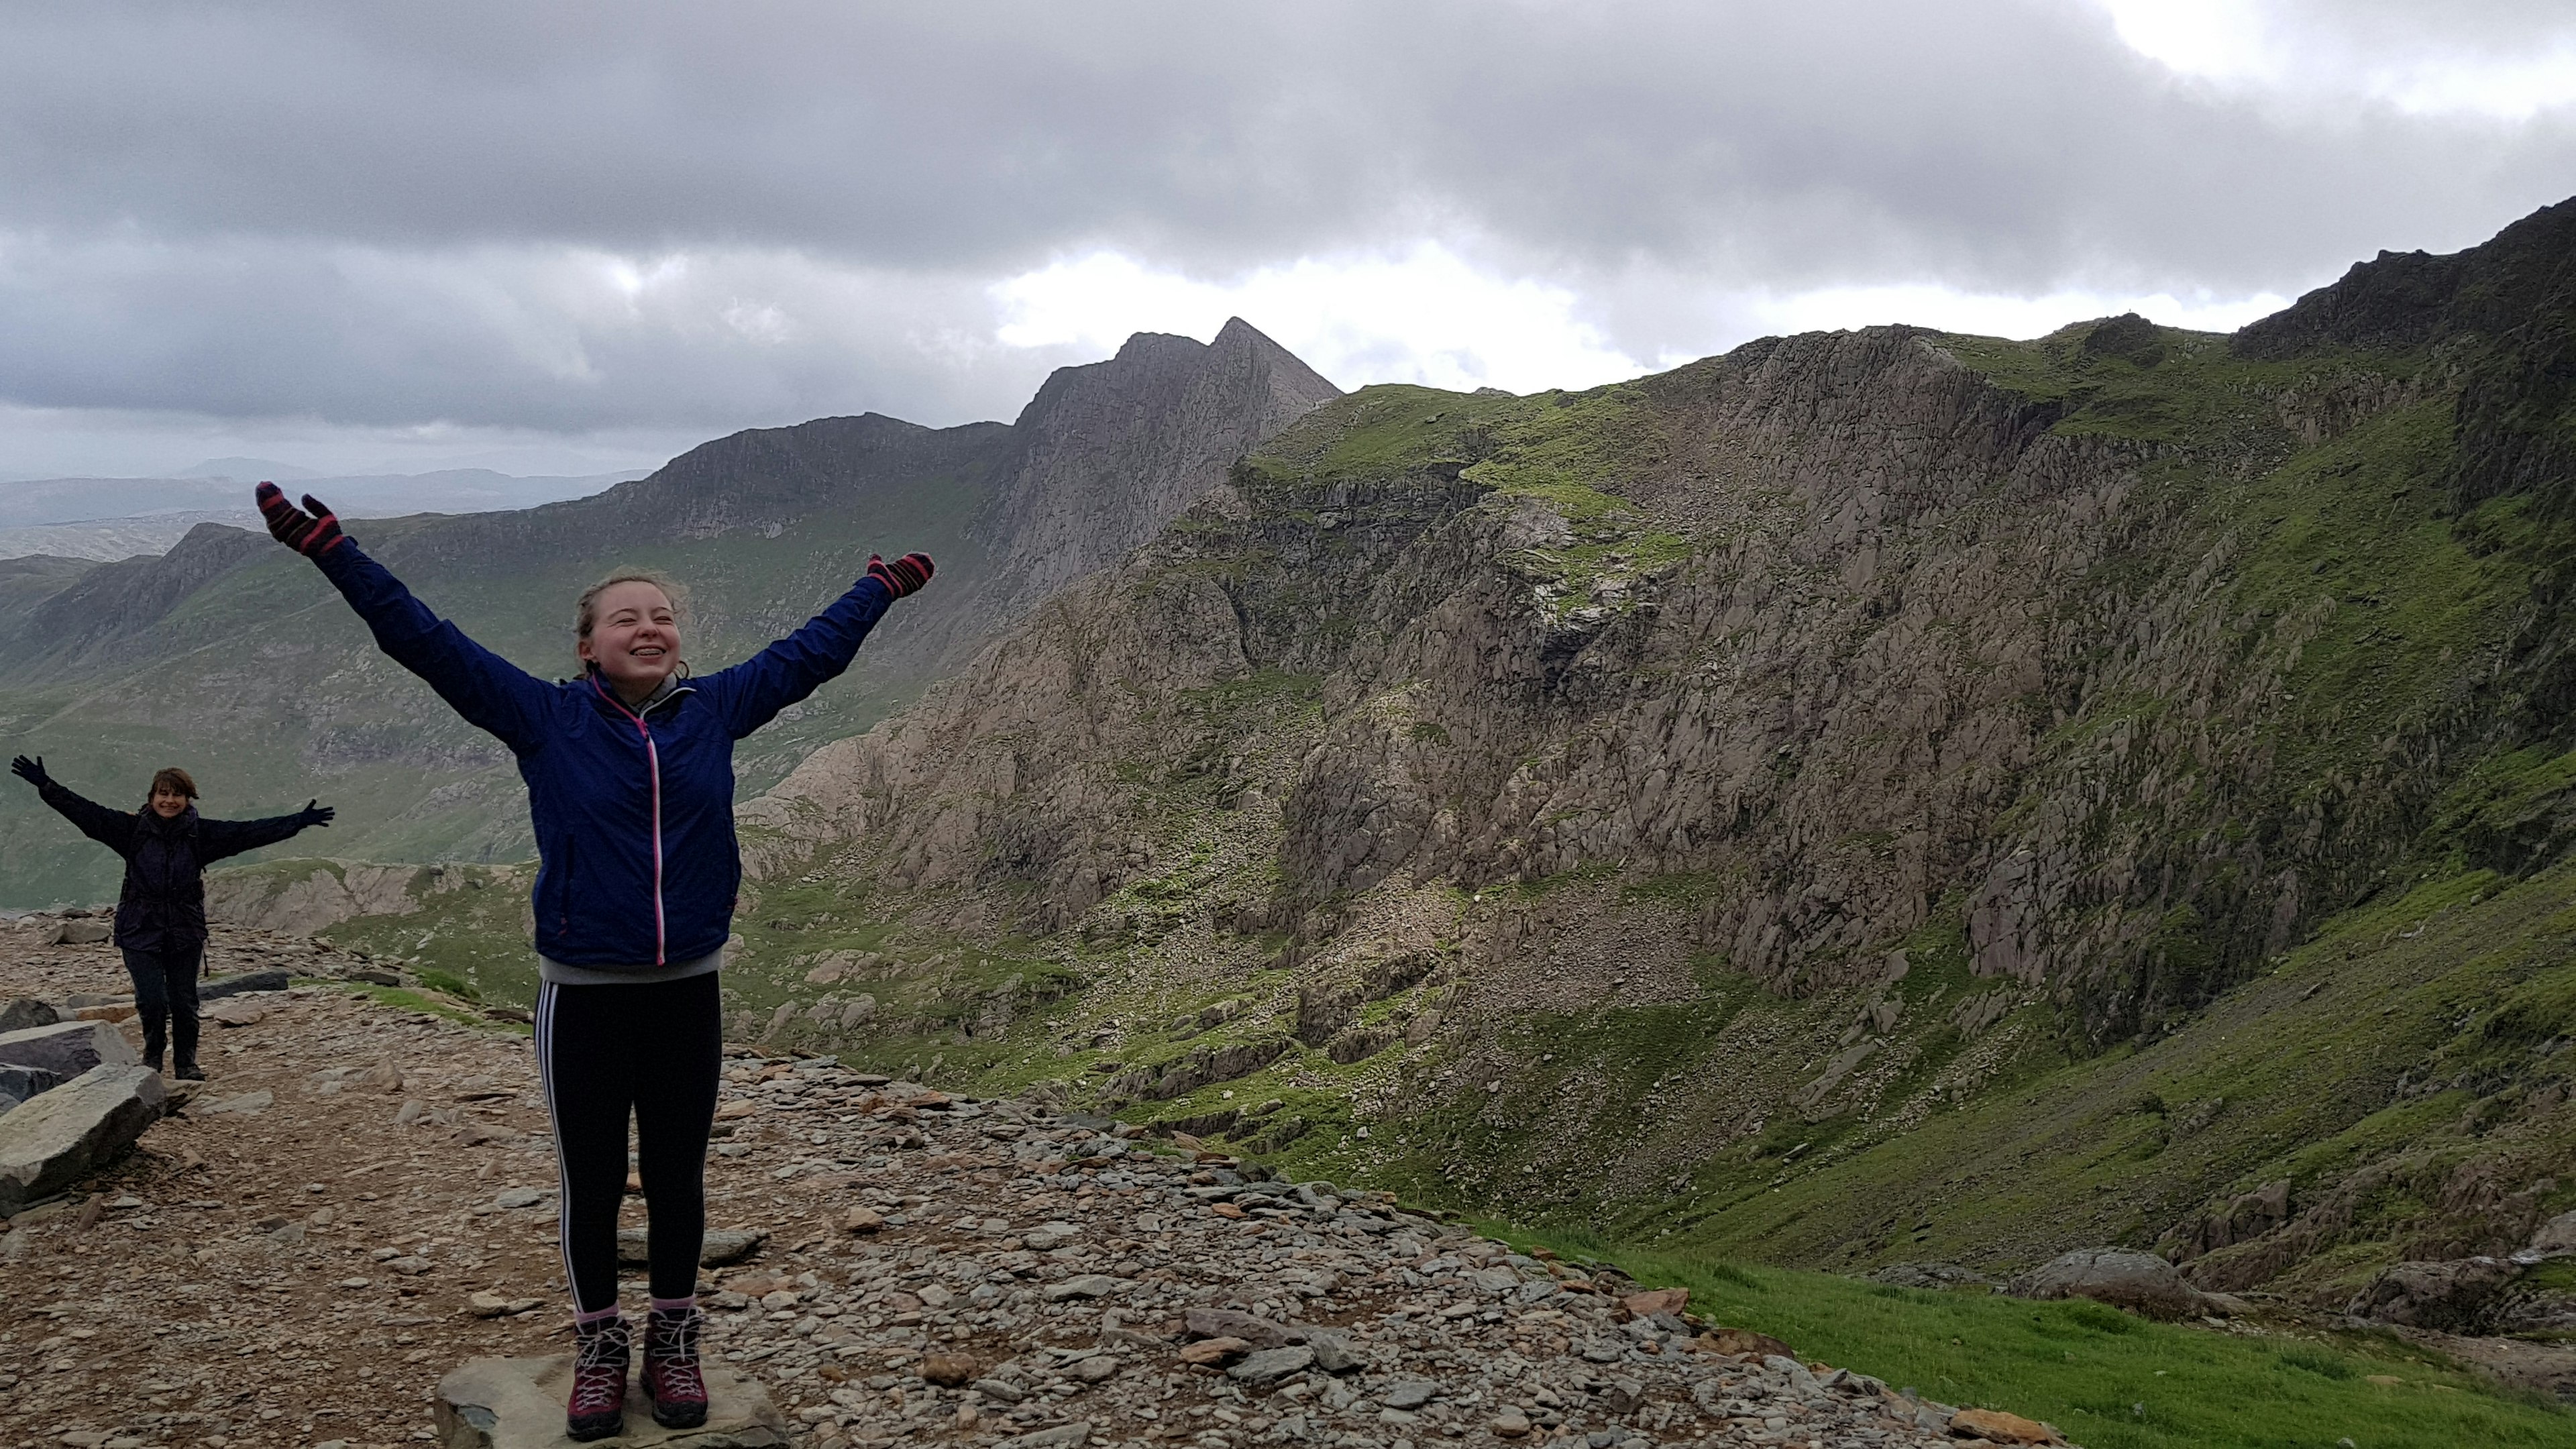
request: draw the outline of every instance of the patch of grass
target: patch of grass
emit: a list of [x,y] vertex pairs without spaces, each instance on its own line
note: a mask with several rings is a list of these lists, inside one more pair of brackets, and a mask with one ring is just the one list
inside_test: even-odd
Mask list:
[[2153,1323],[2086,1301],[2033,1303],[1984,1293],[1901,1289],[1826,1274],[1757,1267],[1725,1259],[1632,1251],[1577,1234],[1524,1234],[1503,1230],[1519,1244],[1550,1246],[1570,1258],[1610,1261],[1647,1285],[1689,1287],[1693,1310],[1716,1322],[1773,1334],[1810,1359],[1854,1369],[1952,1405],[1994,1407],[2045,1421],[2091,1449],[2269,1449],[2352,1441],[2392,1449],[2454,1449],[2458,1446],[2562,1446],[2576,1441],[2576,1415],[2499,1395],[2472,1373],[2427,1360],[2394,1340],[2342,1334],[2329,1342],[2250,1336]]

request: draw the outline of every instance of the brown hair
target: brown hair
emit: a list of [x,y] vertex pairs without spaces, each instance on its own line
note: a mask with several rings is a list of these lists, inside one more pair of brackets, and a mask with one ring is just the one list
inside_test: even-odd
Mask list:
[[152,780],[151,793],[158,794],[165,790],[180,794],[191,800],[198,798],[198,789],[189,773],[180,767],[168,767],[157,771]]
[[576,604],[576,640],[586,640],[594,630],[597,620],[597,599],[608,589],[622,583],[637,582],[649,584],[661,590],[671,605],[676,618],[685,619],[688,595],[683,587],[658,572],[642,569],[629,568],[618,570],[589,586],[578,597]]

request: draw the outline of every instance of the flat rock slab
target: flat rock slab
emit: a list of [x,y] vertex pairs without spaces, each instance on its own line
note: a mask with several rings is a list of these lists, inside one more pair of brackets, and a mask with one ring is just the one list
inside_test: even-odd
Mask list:
[[27,1066],[49,1071],[68,1081],[100,1066],[133,1066],[140,1057],[114,1024],[102,1021],[72,1020],[0,1034],[0,1065]]
[[282,969],[247,973],[203,982],[199,985],[198,995],[201,1002],[230,997],[247,992],[285,991],[291,986],[290,974]]
[[11,1216],[29,1204],[69,1188],[125,1150],[162,1113],[165,1099],[159,1073],[141,1065],[99,1066],[0,1117],[0,1217]]
[[[447,1374],[439,1383],[433,1418],[442,1449],[565,1449],[573,1443],[564,1433],[565,1405],[570,1387],[572,1356],[473,1359]],[[708,1421],[698,1428],[672,1431],[653,1422],[639,1373],[630,1376],[623,1434],[592,1443],[602,1446],[673,1446],[677,1449],[782,1449],[788,1442],[786,1422],[765,1387],[738,1374],[710,1353],[703,1360],[710,1402]]]
[[[733,1264],[751,1255],[770,1236],[767,1230],[721,1230],[709,1229],[703,1235],[700,1261],[703,1266],[721,1266]],[[642,1228],[625,1228],[618,1232],[619,1263],[623,1266],[645,1266],[648,1262],[649,1232]]]

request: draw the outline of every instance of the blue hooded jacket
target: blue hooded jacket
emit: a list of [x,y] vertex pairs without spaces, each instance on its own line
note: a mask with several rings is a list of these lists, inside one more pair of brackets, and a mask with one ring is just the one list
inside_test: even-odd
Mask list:
[[893,598],[883,583],[867,576],[802,628],[739,665],[680,683],[635,712],[594,677],[556,683],[541,681],[476,643],[419,602],[398,580],[345,537],[316,560],[389,656],[426,682],[468,722],[496,736],[514,752],[527,787],[541,864],[534,890],[535,947],[544,958],[593,969],[642,968],[692,960],[720,949],[729,935],[741,871],[733,815],[733,744],[844,671]]

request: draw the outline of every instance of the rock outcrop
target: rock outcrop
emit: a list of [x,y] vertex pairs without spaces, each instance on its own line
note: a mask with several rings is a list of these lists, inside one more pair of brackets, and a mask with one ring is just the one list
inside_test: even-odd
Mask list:
[[106,1021],[77,1019],[0,1034],[0,1064],[37,1068],[69,1081],[101,1066],[131,1066],[139,1062],[139,1055],[114,1024]]
[[158,1071],[138,1065],[98,1066],[0,1116],[0,1218],[10,1217],[34,1202],[70,1188],[121,1153],[160,1116],[166,1098]]
[[2014,1296],[2042,1300],[2082,1297],[2153,1318],[2172,1320],[2211,1312],[2211,1298],[2184,1280],[2172,1264],[2149,1252],[2108,1248],[2072,1250],[2010,1281],[2005,1290]]

